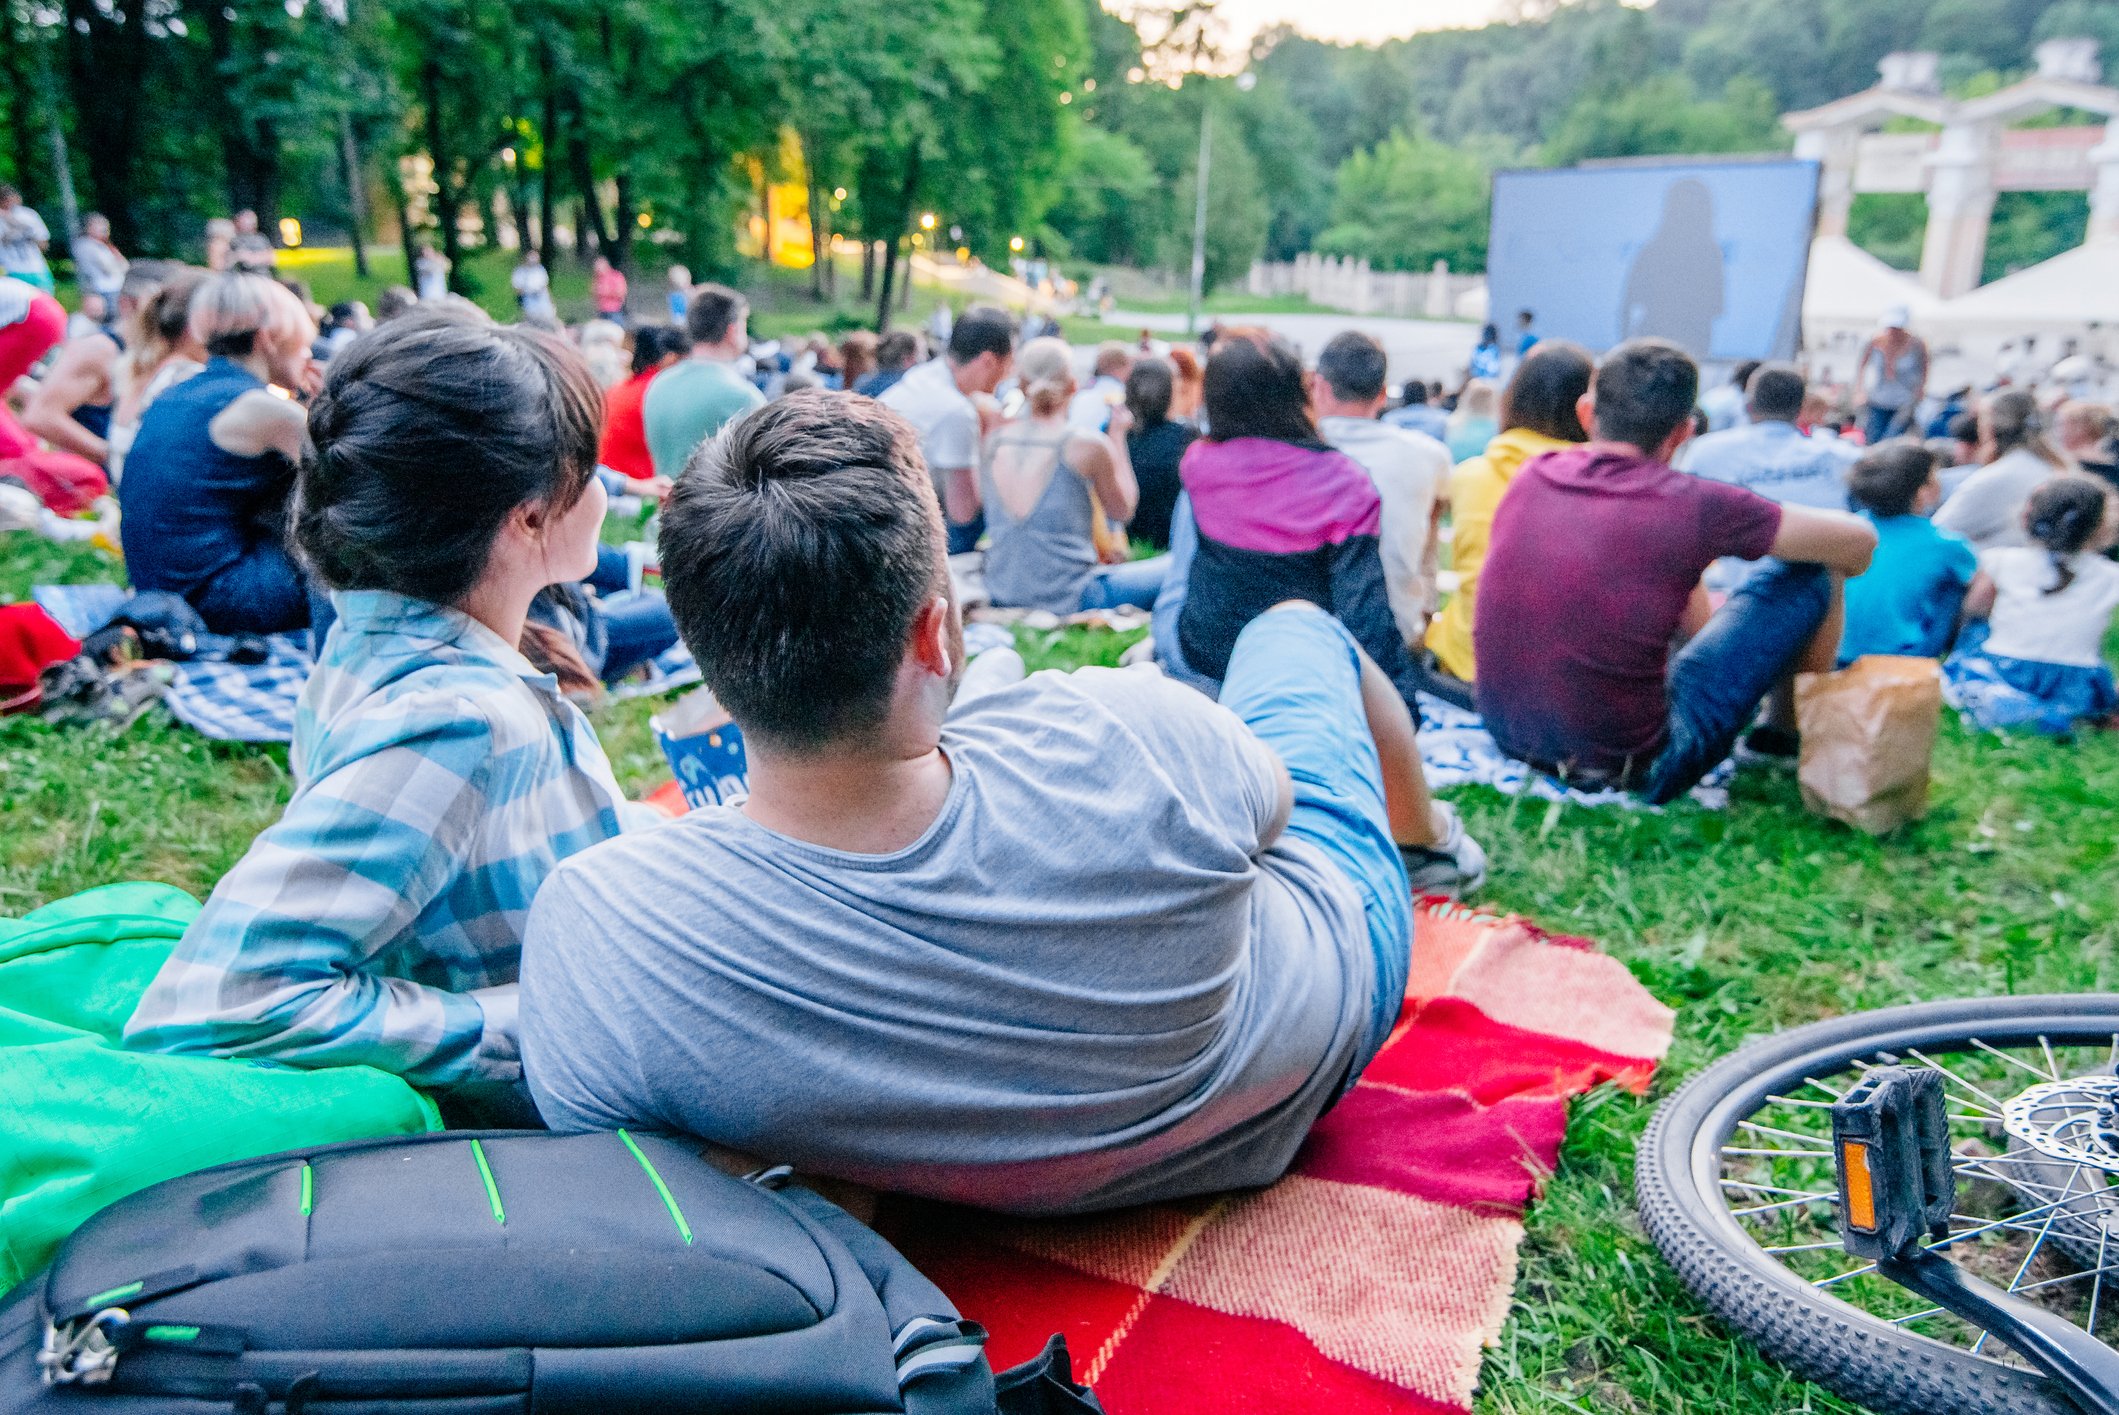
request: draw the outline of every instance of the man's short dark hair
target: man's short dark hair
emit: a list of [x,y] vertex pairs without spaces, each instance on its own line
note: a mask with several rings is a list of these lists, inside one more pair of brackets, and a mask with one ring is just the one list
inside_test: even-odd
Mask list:
[[1527,326],[1535,322],[1535,314],[1531,309],[1525,308],[1519,310],[1516,317],[1519,324]]
[[940,513],[912,426],[881,404],[812,390],[795,393],[735,421],[695,451],[663,509],[659,544],[665,591],[674,620],[716,697],[746,733],[792,749],[812,749],[877,728],[885,718],[911,626],[923,605],[945,590]]
[[1788,363],[1768,363],[1759,365],[1746,384],[1747,406],[1753,420],[1793,422],[1799,417],[1807,392],[1807,380],[1800,368]]
[[1402,406],[1416,406],[1425,405],[1428,401],[1428,390],[1424,382],[1417,380],[1407,380],[1403,386],[1401,392]]
[[989,351],[1004,357],[1012,355],[1017,331],[1014,319],[1005,310],[992,306],[972,306],[954,320],[947,347],[950,362],[957,365],[967,364]]
[[877,366],[883,370],[903,371],[919,360],[921,352],[921,342],[918,333],[905,330],[894,330],[882,336],[877,345]]
[[731,327],[748,316],[749,308],[746,298],[740,293],[724,285],[707,283],[692,290],[686,316],[686,330],[694,343],[717,344],[725,339]]
[[1693,415],[1699,388],[1698,367],[1693,358],[1677,345],[1663,339],[1645,338],[1625,342],[1608,353],[1597,369],[1594,383],[1596,434],[1600,440],[1621,443],[1652,453]]
[[1855,505],[1881,517],[1893,517],[1911,514],[1920,491],[1937,472],[1941,458],[1922,443],[1909,437],[1887,441],[1866,452],[1851,468],[1848,479],[1850,498]]
[[1317,372],[1338,399],[1348,402],[1366,402],[1382,395],[1385,386],[1387,361],[1384,349],[1375,338],[1359,331],[1349,330],[1337,335],[1327,343],[1318,359]]

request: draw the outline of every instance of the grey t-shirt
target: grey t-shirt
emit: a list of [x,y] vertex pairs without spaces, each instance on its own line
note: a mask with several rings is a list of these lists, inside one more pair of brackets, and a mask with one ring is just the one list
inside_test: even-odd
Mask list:
[[1933,516],[1935,525],[1964,537],[1977,550],[2024,546],[2030,542],[2023,524],[2024,507],[2032,493],[2059,472],[2055,467],[2027,449],[2017,448],[1979,469],[1959,484]]
[[942,738],[954,774],[944,809],[919,842],[888,856],[858,856],[792,841],[722,806],[579,853],[545,881],[531,914],[523,956],[521,1020],[526,1075],[544,1119],[562,1132],[631,1126],[692,1133],[769,1159],[883,1188],[1020,1212],[1099,1208],[1269,1182],[1279,1175],[1358,1057],[1375,977],[1360,898],[1346,876],[1306,842],[1258,843],[1276,808],[1274,757],[1233,714],[1147,668],[1036,674],[953,713]]

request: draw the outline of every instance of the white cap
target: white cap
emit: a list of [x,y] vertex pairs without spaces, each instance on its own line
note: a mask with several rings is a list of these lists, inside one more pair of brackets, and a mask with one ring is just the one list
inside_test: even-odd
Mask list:
[[1910,311],[1908,307],[1901,305],[1892,307],[1885,312],[1882,323],[1884,328],[1900,330],[1906,329],[1910,323]]

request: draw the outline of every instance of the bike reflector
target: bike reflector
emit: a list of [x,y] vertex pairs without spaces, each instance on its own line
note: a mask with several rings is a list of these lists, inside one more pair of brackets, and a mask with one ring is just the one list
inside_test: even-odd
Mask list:
[[1842,1242],[1849,1254],[1870,1260],[1908,1256],[1923,1239],[1945,1237],[1956,1194],[1941,1075],[1930,1068],[1874,1067],[1832,1108],[1834,1153],[1838,1180]]

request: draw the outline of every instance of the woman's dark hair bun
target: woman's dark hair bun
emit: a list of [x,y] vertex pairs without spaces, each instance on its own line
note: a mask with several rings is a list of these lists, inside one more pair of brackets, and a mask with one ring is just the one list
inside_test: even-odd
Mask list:
[[336,589],[381,589],[443,604],[459,600],[484,574],[496,534],[510,513],[525,503],[545,502],[562,511],[577,502],[593,473],[602,424],[602,393],[577,352],[562,339],[537,329],[498,326],[474,312],[446,309],[408,313],[361,337],[334,360],[309,416],[311,451],[298,480],[291,532],[299,554],[324,584]]

